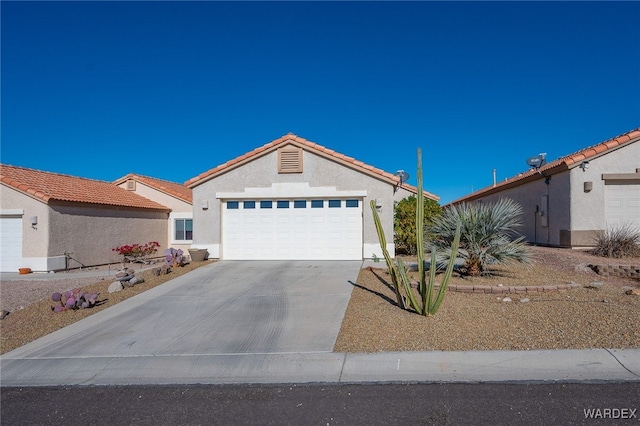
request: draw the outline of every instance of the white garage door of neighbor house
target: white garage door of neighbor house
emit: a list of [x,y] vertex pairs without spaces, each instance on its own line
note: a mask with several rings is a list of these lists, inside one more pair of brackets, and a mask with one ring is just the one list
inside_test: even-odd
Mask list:
[[0,272],[18,272],[19,268],[23,267],[22,262],[22,217],[0,217],[0,266]]
[[362,260],[362,199],[264,199],[262,200],[225,200],[222,204],[222,258],[232,260]]
[[640,184],[636,183],[628,183],[624,184],[605,184],[605,208],[606,224],[608,229],[617,226],[622,226],[631,225],[640,231]]

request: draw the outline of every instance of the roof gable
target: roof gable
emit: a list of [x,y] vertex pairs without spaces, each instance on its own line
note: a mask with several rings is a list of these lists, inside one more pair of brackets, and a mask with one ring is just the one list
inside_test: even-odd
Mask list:
[[0,182],[28,196],[48,204],[52,201],[60,201],[90,204],[169,211],[167,207],[105,181],[94,180],[8,165],[0,164]]
[[190,204],[192,204],[192,190],[183,184],[150,177],[131,173],[121,178],[114,181],[112,184],[119,185],[130,179],[137,181],[164,193],[177,198]]
[[571,169],[578,166],[584,161],[590,160],[608,153],[627,145],[640,141],[640,127],[626,133],[595,145],[590,146],[568,155],[561,157],[556,160],[550,162],[537,169],[531,169],[514,177],[508,179],[493,186],[486,187],[452,202],[449,204],[454,204],[464,201],[468,201],[509,188],[521,185],[532,180],[542,179],[543,177]]
[[[397,176],[325,147],[291,133],[289,133],[249,152],[226,162],[195,177],[185,182],[186,187],[192,188],[229,171],[248,163],[277,149],[289,145],[294,145],[314,154],[338,163],[346,167],[353,169],[377,179],[384,181],[394,186],[399,184],[399,180]],[[401,187],[416,194],[417,188],[402,182]],[[438,201],[439,197],[425,191],[424,193],[426,197]]]

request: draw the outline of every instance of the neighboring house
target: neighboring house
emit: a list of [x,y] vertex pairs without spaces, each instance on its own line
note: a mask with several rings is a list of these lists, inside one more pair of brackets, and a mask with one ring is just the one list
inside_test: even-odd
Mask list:
[[142,243],[157,241],[161,243],[161,250],[165,249],[168,238],[167,225],[170,209],[164,205],[121,188],[111,183],[7,165],[0,165],[0,232],[1,238],[0,271],[17,272],[19,268],[30,268],[34,271],[51,271],[116,262],[123,258],[111,249],[125,244]]
[[171,211],[169,215],[168,228],[168,241],[161,243],[170,247],[181,249],[186,253],[191,246],[193,237],[193,221],[192,190],[184,185],[177,183],[131,173],[113,182],[115,185],[168,207]]
[[450,204],[475,201],[490,202],[503,197],[510,198],[520,203],[524,210],[522,233],[530,243],[566,247],[593,247],[595,234],[611,227],[627,224],[640,228],[640,128],[561,158],[490,187],[485,188],[455,201]]
[[[417,188],[400,183],[398,176],[381,170],[292,134],[288,134],[265,145],[190,179],[184,184],[193,190],[194,247],[208,249],[210,257],[235,260],[300,259],[325,260],[359,260],[382,255],[370,207],[370,201],[375,199],[387,239],[387,249],[394,255],[393,232],[393,214],[394,202],[415,193]],[[424,193],[430,198],[437,200],[435,195]]]

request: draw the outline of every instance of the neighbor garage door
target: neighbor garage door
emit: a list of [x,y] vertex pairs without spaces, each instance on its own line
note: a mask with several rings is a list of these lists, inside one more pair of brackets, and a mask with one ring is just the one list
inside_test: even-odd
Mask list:
[[285,199],[253,200],[222,200],[222,258],[234,260],[362,260],[362,199],[348,198],[350,199]]
[[22,262],[22,215],[16,216],[11,215],[0,217],[0,272],[18,272],[19,268],[23,267]]
[[640,183],[620,183],[612,184],[606,183],[605,188],[605,206],[606,224],[609,229],[616,226],[625,225],[631,225],[640,231]]

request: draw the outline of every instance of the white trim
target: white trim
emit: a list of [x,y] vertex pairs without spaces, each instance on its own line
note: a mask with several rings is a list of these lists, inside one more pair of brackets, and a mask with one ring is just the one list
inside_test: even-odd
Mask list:
[[175,240],[175,219],[191,219],[193,227],[193,212],[172,212],[169,214],[170,228],[170,245],[177,244],[192,244],[193,240]]
[[278,198],[282,199],[327,197],[344,198],[352,197],[357,198],[363,198],[367,196],[367,190],[357,190],[343,191],[339,190],[335,187],[311,187],[308,182],[300,183],[274,183],[269,187],[251,187],[245,188],[243,192],[216,192],[216,199],[249,199],[272,198]]
[[0,210],[0,216],[3,217],[20,217],[24,216],[24,210],[22,209],[4,209]]
[[23,260],[24,267],[28,267],[34,272],[39,272],[60,271],[65,270],[66,265],[65,256],[53,256],[51,257],[24,257]]
[[[371,243],[363,243],[363,259],[371,259],[377,257],[380,259],[384,259],[380,244],[378,243],[373,244]],[[395,244],[391,243],[387,243],[387,250],[392,258],[395,258]]]

